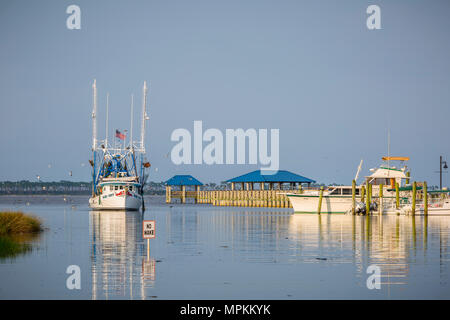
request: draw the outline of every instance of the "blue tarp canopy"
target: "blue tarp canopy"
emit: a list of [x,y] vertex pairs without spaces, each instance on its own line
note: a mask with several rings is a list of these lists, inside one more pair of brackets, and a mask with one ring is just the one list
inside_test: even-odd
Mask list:
[[296,174],[285,170],[280,170],[275,174],[272,175],[268,174],[263,174],[260,169],[252,172],[227,180],[226,182],[248,183],[253,182],[272,183],[270,182],[280,183],[278,182],[287,183],[313,183],[316,181]]
[[166,184],[170,186],[202,186],[203,184],[198,180],[192,176],[190,175],[176,175],[166,181]]

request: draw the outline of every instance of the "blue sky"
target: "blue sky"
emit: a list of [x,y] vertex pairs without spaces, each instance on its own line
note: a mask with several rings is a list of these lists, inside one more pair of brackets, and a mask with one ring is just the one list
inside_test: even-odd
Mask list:
[[[137,133],[142,81],[150,82],[148,128],[146,138],[152,181],[166,180],[175,174],[192,174],[203,182],[218,182],[260,168],[254,165],[173,165],[167,155],[176,143],[170,141],[171,132],[179,127],[193,130],[193,120],[202,120],[204,128],[217,128],[224,132],[228,128],[276,128],[280,130],[280,167],[325,183],[349,183],[354,175],[360,160],[364,159],[363,174],[378,164],[387,151],[387,129],[391,129],[391,155],[411,156],[410,166],[414,180],[438,184],[439,154],[449,159],[450,80],[449,1],[281,1],[254,0],[89,1],[4,1],[0,2],[0,144],[2,148],[0,180],[36,180],[37,173],[45,180],[90,180],[90,168],[86,165],[91,155],[91,86],[93,78],[97,79],[99,98],[99,131],[103,137],[106,93],[110,91],[110,129],[129,129],[129,100],[132,92],[137,100],[135,114]],[[381,30],[368,30],[366,26],[366,8],[370,3],[381,6]],[[81,7],[81,30],[68,30],[66,9],[71,3]],[[448,185],[449,178],[444,174],[444,184]]]

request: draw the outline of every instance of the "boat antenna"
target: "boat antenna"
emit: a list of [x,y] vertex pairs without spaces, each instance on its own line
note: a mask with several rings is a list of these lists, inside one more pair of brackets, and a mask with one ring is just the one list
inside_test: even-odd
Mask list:
[[141,152],[145,153],[144,139],[145,137],[145,120],[148,120],[148,117],[146,112],[147,94],[147,90],[148,92],[146,81],[144,81],[143,88],[142,108],[141,123],[141,135],[140,140],[141,148]]
[[390,126],[388,126],[388,161],[387,159],[388,163],[388,177],[390,174]]
[[356,182],[359,176],[359,174],[361,170],[363,162],[363,159],[361,159],[360,163],[357,170],[355,177],[354,181],[355,179],[355,183]]
[[132,152],[133,150],[133,112],[134,96],[135,95],[131,94],[131,107],[130,126],[130,146]]
[[97,109],[97,95],[96,80],[95,78],[92,86],[93,90],[93,110],[92,114],[93,124],[93,135],[92,150],[95,151],[97,146],[97,123],[96,119]]
[[106,124],[105,141],[105,147],[107,150],[108,146],[108,125],[109,107],[109,93],[108,91],[106,98]]

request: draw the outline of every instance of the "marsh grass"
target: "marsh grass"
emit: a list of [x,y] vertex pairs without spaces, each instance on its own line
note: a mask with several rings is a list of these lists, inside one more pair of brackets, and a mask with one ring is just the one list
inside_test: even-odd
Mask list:
[[28,215],[27,215],[22,212],[0,212],[0,236],[4,236],[20,234],[25,233],[33,233],[41,231],[41,222],[38,218]]
[[31,251],[31,247],[30,245],[26,243],[16,242],[13,238],[6,236],[0,236],[0,260],[2,259],[9,258],[13,258],[23,253],[25,253]]
[[42,230],[42,223],[38,218],[25,214],[22,212],[0,212],[0,259],[7,258],[11,258],[31,250],[31,246],[24,242],[33,238]]

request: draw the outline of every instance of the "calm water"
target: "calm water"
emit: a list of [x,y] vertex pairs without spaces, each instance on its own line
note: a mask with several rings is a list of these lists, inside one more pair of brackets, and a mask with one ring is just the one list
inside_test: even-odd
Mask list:
[[[203,205],[165,205],[162,197],[147,197],[147,210],[144,215],[134,212],[92,212],[87,205],[88,197],[57,196],[39,197],[0,197],[0,209],[22,210],[41,217],[46,229],[33,243],[33,251],[18,257],[0,261],[0,299],[291,299],[450,299],[449,273],[450,269],[450,217],[419,217],[375,216],[370,218],[338,215],[292,215],[289,209],[237,208],[214,207]],[[77,264],[81,269],[81,290],[67,290],[66,285],[66,267]],[[150,240],[150,256],[147,260],[147,243],[142,238],[142,219],[156,219],[156,239]],[[369,290],[366,285],[368,265],[379,265],[382,274],[380,290]]]

